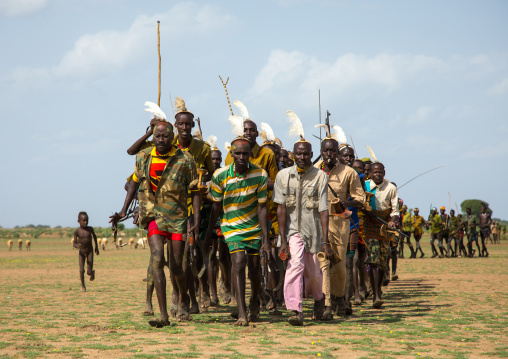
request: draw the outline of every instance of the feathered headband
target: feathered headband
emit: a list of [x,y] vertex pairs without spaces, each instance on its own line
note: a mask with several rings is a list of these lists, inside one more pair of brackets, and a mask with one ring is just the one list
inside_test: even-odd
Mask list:
[[376,157],[375,154],[372,149],[368,146],[365,147],[368,149],[368,150],[372,158],[372,162],[375,163],[379,162]]
[[231,151],[231,149],[234,143],[238,141],[245,141],[249,143],[250,146],[250,141],[245,137],[242,135],[243,136],[238,136],[232,140],[230,145],[229,146],[229,151]]
[[260,125],[261,130],[260,135],[263,141],[263,145],[273,145],[276,143],[276,139],[273,131],[271,127],[271,126],[266,123],[262,122]]
[[194,116],[193,113],[188,110],[184,101],[181,97],[177,96],[175,99],[175,107],[177,111],[175,115],[175,119],[179,113],[188,113]]
[[250,117],[246,107],[241,101],[236,100],[236,101],[233,102],[233,105],[237,107],[239,109],[241,116],[243,119],[243,121],[247,121],[250,120]]
[[282,142],[279,138],[275,137],[274,142],[278,144],[282,149],[283,147],[283,146]]
[[166,116],[164,112],[162,111],[158,105],[152,102],[148,101],[147,100],[144,104],[144,106],[148,107],[143,111],[150,112],[153,116],[155,118],[164,121],[166,120]]
[[296,114],[293,111],[289,110],[286,113],[288,117],[288,120],[290,123],[289,137],[299,136],[299,140],[294,143],[301,142],[308,142],[304,137],[304,132],[302,124],[300,120]]
[[340,126],[336,125],[330,126],[332,128],[330,128],[325,124],[319,124],[314,126],[317,128],[324,128],[327,136],[322,140],[332,139],[336,141],[339,145],[347,145],[347,138],[343,130]]
[[217,147],[217,137],[213,135],[210,135],[207,140],[207,141],[211,148],[211,150],[218,151],[220,150]]
[[243,123],[243,119],[239,116],[235,115],[231,115],[228,119],[232,127],[232,133],[236,136],[242,136],[244,132]]

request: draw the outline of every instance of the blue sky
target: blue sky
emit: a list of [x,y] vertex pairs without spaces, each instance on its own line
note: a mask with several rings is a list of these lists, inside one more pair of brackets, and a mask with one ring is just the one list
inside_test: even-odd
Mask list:
[[[318,92],[320,88],[323,114],[329,109],[332,123],[342,126],[348,137],[352,135],[360,157],[368,156],[365,145],[370,145],[387,168],[387,178],[400,185],[425,170],[445,164],[444,168],[416,180],[399,191],[409,207],[419,206],[426,215],[429,205],[448,207],[450,191],[452,207],[465,199],[478,198],[489,202],[495,217],[508,218],[504,197],[494,185],[496,176],[503,178],[508,172],[503,164],[508,155],[508,21],[507,1],[316,1],[295,0],[174,2],[170,1],[72,0],[0,0],[0,47],[0,103],[1,139],[4,146],[0,225],[6,227],[28,224],[75,226],[79,210],[88,210],[91,225],[106,226],[108,216],[123,205],[125,179],[133,169],[134,161],[125,150],[144,133],[150,119],[142,103],[157,100],[157,72],[156,21],[161,20],[162,85],[161,109],[171,115],[170,95],[183,97],[189,109],[201,118],[205,138],[212,133],[219,138],[219,146],[233,138],[228,120],[229,110],[219,75],[230,78],[228,88],[231,99],[244,101],[254,122],[268,122],[287,147],[292,147],[284,111],[291,109],[301,117],[308,138],[318,133],[313,127],[318,121]],[[318,154],[318,142],[314,140],[314,154]]]

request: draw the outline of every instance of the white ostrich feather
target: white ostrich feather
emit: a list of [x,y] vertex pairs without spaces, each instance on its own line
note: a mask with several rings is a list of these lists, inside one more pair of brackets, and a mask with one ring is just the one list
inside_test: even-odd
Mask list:
[[158,105],[152,102],[148,101],[147,100],[144,104],[147,108],[143,110],[152,113],[153,117],[162,120],[166,120],[166,116],[164,112],[162,111]]
[[244,120],[249,120],[250,118],[249,114],[245,105],[240,101],[237,100],[233,102],[234,106],[235,106],[239,109],[240,113]]
[[230,115],[228,119],[231,124],[232,128],[232,133],[236,136],[243,136],[244,130],[243,125],[243,121],[241,117],[236,115]]
[[193,137],[198,139],[202,141],[203,141],[202,133],[197,129],[194,132]]
[[275,140],[275,136],[273,131],[270,125],[266,123],[262,122],[260,125],[261,131],[261,135],[264,141],[273,141]]
[[231,148],[231,143],[229,142],[225,142],[224,147],[226,152],[230,152]]
[[300,120],[296,114],[293,111],[289,110],[285,112],[287,114],[290,125],[289,135],[292,136],[299,136],[302,140],[304,137],[304,132],[302,124]]
[[207,139],[207,141],[210,145],[212,149],[218,148],[217,147],[217,137],[213,135],[210,135]]
[[347,142],[347,138],[343,130],[340,126],[336,125],[333,125],[332,128],[332,136],[337,140],[339,144],[346,144]]
[[314,128],[324,128],[326,132],[326,137],[330,138],[329,137],[331,136],[328,126],[325,124],[319,124],[314,126],[316,127]]
[[375,154],[372,149],[368,146],[365,147],[368,149],[368,150],[372,158],[373,163],[374,162],[378,162],[377,158],[376,158]]

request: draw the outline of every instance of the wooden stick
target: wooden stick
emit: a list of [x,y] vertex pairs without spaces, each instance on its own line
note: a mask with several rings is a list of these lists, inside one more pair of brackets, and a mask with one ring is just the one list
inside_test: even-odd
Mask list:
[[353,148],[355,152],[355,159],[358,159],[358,154],[356,150],[352,136],[351,134],[350,136]]
[[221,77],[219,74],[219,77],[224,87],[226,93],[228,104],[230,109],[231,115],[234,115],[230,102],[229,96],[228,93],[227,88],[226,86],[229,80],[229,76],[227,79],[225,84]]
[[157,44],[158,50],[159,63],[158,82],[158,106],[160,107],[161,87],[161,64],[160,45],[160,33],[159,29],[160,21],[157,21],[157,34],[158,40]]

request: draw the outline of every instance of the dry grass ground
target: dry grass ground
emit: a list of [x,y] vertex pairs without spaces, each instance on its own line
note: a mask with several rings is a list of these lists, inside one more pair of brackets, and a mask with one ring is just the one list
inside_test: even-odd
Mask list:
[[[73,250],[67,239],[33,239],[31,252],[7,251],[7,245],[0,247],[0,358],[70,357],[139,358],[199,358],[232,358],[383,357],[416,357],[443,358],[508,357],[508,342],[507,338],[508,316],[507,302],[508,294],[508,244],[489,245],[489,258],[399,259],[399,280],[384,288],[386,305],[379,311],[366,304],[355,308],[354,315],[345,319],[339,318],[330,323],[310,322],[311,302],[306,300],[305,327],[295,328],[287,324],[288,313],[282,318],[273,320],[264,311],[260,322],[247,328],[235,328],[228,314],[233,308],[226,306],[194,316],[192,322],[156,329],[149,327],[146,318],[141,315],[144,308],[146,267],[150,250],[124,248],[116,251],[111,245],[95,259],[96,281],[87,283],[88,293],[80,292],[77,251]],[[426,237],[424,251],[431,254]],[[154,309],[158,307],[154,294]]]

